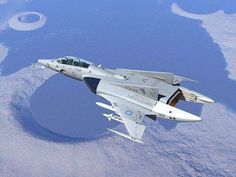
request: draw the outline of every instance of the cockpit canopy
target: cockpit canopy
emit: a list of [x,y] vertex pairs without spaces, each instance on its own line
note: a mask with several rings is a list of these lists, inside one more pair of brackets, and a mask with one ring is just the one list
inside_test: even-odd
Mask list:
[[71,56],[67,56],[62,58],[57,59],[57,62],[61,64],[63,64],[75,66],[79,67],[88,68],[92,63],[82,59],[75,57]]

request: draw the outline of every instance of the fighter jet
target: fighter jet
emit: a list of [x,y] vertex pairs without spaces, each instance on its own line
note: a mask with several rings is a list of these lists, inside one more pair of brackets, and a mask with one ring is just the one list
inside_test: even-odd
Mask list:
[[113,120],[124,124],[129,134],[119,132],[112,129],[108,129],[109,131],[133,141],[140,143],[143,143],[142,138],[146,127],[144,124],[144,118],[149,118],[155,121],[159,118],[185,122],[194,122],[201,121],[201,118],[188,112],[182,110],[175,107],[177,103],[181,100],[197,103],[213,103],[215,101],[201,94],[183,87],[179,85],[183,81],[193,81],[193,80],[166,72],[159,72],[124,69],[109,69],[74,56],[68,56],[54,59],[39,59],[38,64],[46,68],[49,68],[55,71],[77,80],[84,81],[88,88],[95,94],[110,102],[110,105],[99,102],[95,104],[114,113],[110,114],[103,114],[109,121]]

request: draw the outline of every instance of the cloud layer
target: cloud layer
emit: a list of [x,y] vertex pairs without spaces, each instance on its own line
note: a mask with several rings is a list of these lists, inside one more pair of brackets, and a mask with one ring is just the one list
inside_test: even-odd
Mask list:
[[173,4],[172,7],[172,12],[181,16],[197,20],[201,20],[202,22],[202,27],[205,28],[210,35],[213,39],[215,43],[219,45],[221,49],[227,64],[227,71],[229,71],[229,78],[236,80],[236,14],[226,14],[222,11],[218,11],[214,13],[201,15],[199,14],[190,13],[181,9],[177,4]]
[[0,0],[0,5],[8,3],[8,1],[6,0]]
[[[197,123],[179,123],[175,129],[166,129],[156,122],[149,120],[145,122],[147,126],[147,130],[144,136],[145,145],[140,145],[129,141],[118,136],[110,134],[102,138],[88,141],[75,141],[67,142],[63,141],[63,137],[57,141],[50,140],[52,135],[42,128],[38,127],[36,122],[31,122],[30,103],[31,97],[37,89],[51,77],[56,73],[48,70],[43,70],[29,66],[9,76],[0,76],[0,140],[1,144],[0,149],[0,172],[1,176],[8,177],[22,176],[26,177],[39,176],[82,176],[87,177],[94,176],[113,177],[126,176],[214,176],[233,176],[236,172],[236,153],[235,149],[236,145],[236,114],[228,110],[224,105],[217,103],[213,105],[208,105],[203,108],[202,117],[204,121]],[[8,50],[4,45],[0,45],[1,62],[7,56]],[[44,134],[39,136],[31,131],[31,127],[37,127],[38,131]],[[199,18],[197,15],[193,18]]]
[[[236,173],[235,168],[236,158],[235,154],[236,140],[235,136],[236,134],[236,114],[229,111],[221,104],[207,105],[203,110],[202,117],[204,121],[197,123],[178,124],[177,128],[169,130],[150,120],[146,120],[147,130],[143,139],[145,144],[141,145],[129,141],[121,137],[110,134],[106,137],[95,140],[87,141],[74,141],[69,142],[59,141],[49,141],[50,137],[50,133],[44,133],[45,139],[34,134],[26,129],[30,127],[26,127],[21,124],[30,120],[30,115],[29,108],[31,95],[49,78],[56,73],[47,70],[43,70],[31,67],[27,67],[12,75],[8,76],[0,77],[0,84],[5,86],[0,88],[0,95],[1,99],[0,106],[0,140],[1,144],[0,149],[0,170],[2,175],[7,177],[16,176],[82,176],[86,177],[95,176],[194,176],[231,176]],[[27,126],[35,127],[33,123]],[[38,130],[43,132],[43,128]]]
[[[11,17],[8,22],[9,26],[10,27],[15,30],[22,31],[30,31],[35,30],[44,26],[47,20],[45,16],[43,14],[36,12],[20,12],[22,13],[18,13]],[[28,23],[20,21],[20,18],[24,16],[28,16],[29,15],[37,15],[39,18],[39,20],[35,22],[30,22]]]
[[6,46],[1,43],[0,44],[0,65],[1,63],[4,59],[5,59],[8,54],[8,48]]
[[9,49],[4,45],[5,44],[0,43],[0,76],[1,74],[1,62],[7,57]]

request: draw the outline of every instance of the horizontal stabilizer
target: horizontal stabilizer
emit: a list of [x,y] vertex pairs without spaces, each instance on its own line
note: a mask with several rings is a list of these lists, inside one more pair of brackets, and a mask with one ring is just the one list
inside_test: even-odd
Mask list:
[[139,143],[143,144],[144,143],[140,140],[136,138],[130,136],[126,134],[116,131],[112,129],[107,128],[109,129],[108,130],[116,134],[128,139],[133,141]]
[[190,122],[201,121],[201,118],[188,112],[184,111],[174,107],[161,102],[157,102],[156,106],[153,109],[153,111],[161,115],[163,115],[167,117],[173,118],[180,121],[188,121]]

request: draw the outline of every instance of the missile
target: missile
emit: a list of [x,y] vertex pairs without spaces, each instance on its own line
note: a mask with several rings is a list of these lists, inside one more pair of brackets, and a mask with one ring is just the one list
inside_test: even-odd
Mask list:
[[97,105],[103,108],[111,111],[116,112],[114,108],[111,106],[100,102],[96,102]]
[[109,129],[108,130],[118,135],[133,141],[139,143],[143,144],[144,143],[140,140],[136,138],[123,133],[116,131],[112,129],[107,128]]
[[103,114],[103,116],[107,118],[109,121],[113,120],[117,121],[121,123],[125,123],[122,121],[122,118],[113,114],[108,114],[110,115],[106,114]]

